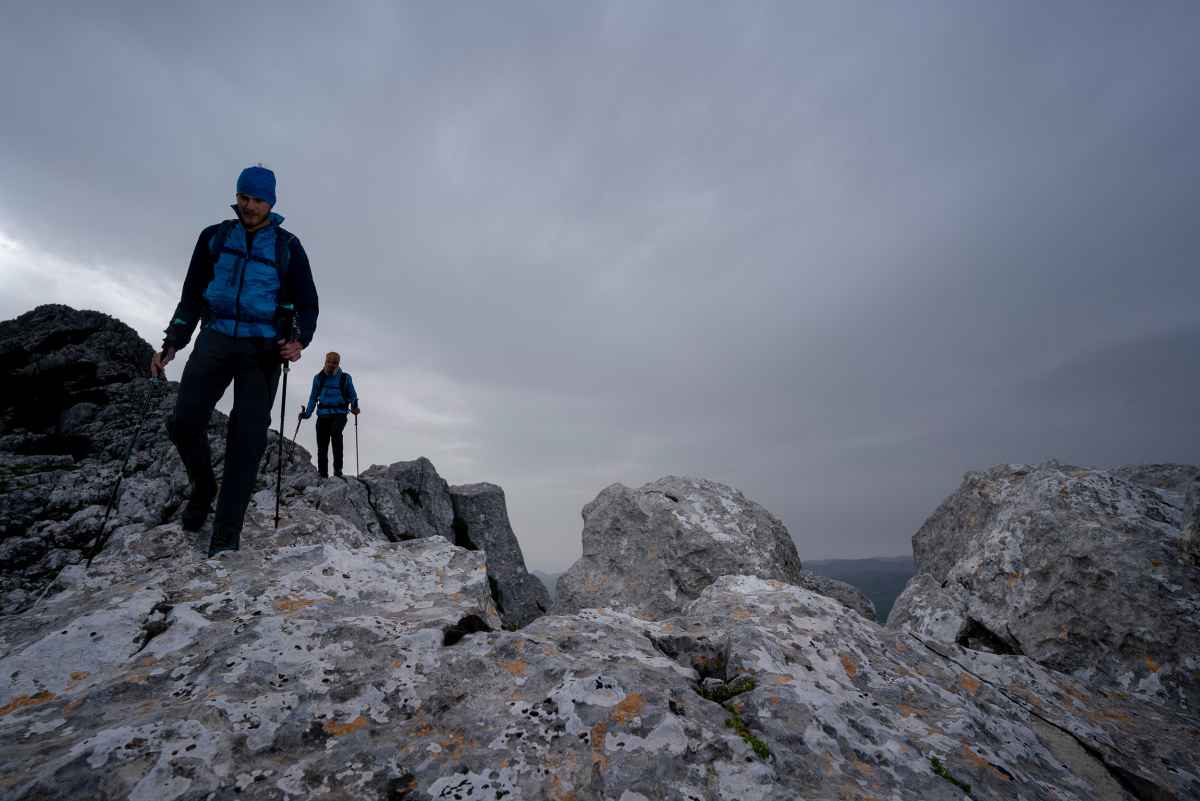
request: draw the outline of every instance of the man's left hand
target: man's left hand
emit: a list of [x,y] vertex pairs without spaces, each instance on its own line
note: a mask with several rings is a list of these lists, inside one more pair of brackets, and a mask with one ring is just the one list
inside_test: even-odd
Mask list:
[[278,340],[277,343],[280,347],[279,351],[281,358],[291,362],[296,362],[301,358],[301,354],[303,347],[298,341],[294,340],[290,341]]

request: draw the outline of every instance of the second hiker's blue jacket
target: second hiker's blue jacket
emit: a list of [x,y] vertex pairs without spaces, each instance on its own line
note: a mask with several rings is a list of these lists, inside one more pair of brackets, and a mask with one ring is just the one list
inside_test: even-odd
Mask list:
[[[306,418],[310,417],[316,405],[318,417],[336,414],[346,415],[353,408],[358,408],[359,404],[352,378],[349,373],[344,373],[339,366],[332,374],[326,375],[323,369],[314,376],[309,401],[303,415]],[[345,376],[345,398],[341,389],[342,376]]]
[[[203,320],[204,327],[232,337],[273,339],[286,337],[286,332],[277,332],[274,324],[276,309],[282,298],[294,305],[300,344],[306,347],[314,336],[318,312],[318,298],[307,256],[298,239],[280,227],[284,217],[272,211],[267,226],[249,233],[239,221],[234,222],[223,244],[215,241],[221,224],[206,227],[201,233],[193,253],[179,304],[167,330],[164,345],[180,349],[188,344],[197,324]],[[286,237],[288,259],[286,277],[282,287],[275,258],[277,237]]]

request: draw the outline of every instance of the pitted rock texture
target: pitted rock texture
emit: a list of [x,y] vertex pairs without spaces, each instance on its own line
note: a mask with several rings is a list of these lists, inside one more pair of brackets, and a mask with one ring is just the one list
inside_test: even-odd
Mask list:
[[170,525],[119,535],[89,573],[69,567],[64,590],[31,613],[0,622],[0,672],[11,679],[0,692],[0,794],[11,799],[413,799],[635,799],[779,801],[834,798],[961,800],[963,791],[932,771],[934,757],[978,799],[1099,799],[1098,777],[1143,791],[1137,798],[1194,798],[1200,790],[1192,753],[1200,728],[1161,707],[1104,695],[1022,658],[996,657],[883,629],[831,599],[783,582],[726,575],[676,616],[656,623],[609,609],[542,617],[516,633],[499,630],[481,556],[435,537],[400,543],[380,542],[324,513],[292,511],[292,522],[272,532],[264,492],[252,511],[249,549],[206,561],[195,538]]
[[549,595],[543,583],[527,571],[520,546],[510,524],[503,489],[489,482],[450,487],[454,516],[454,544],[473,550],[485,551],[489,577],[493,584],[493,595],[498,609],[507,626],[524,626],[550,608]]
[[734,488],[704,479],[667,476],[634,490],[618,483],[608,487],[583,508],[582,556],[557,580],[554,612],[567,613],[585,608],[616,607],[654,619],[675,614],[721,575],[743,574],[800,584],[802,566],[794,544],[781,520]]
[[[1200,572],[1180,559],[1183,482],[1175,479],[1196,468],[1096,470],[1050,462],[1039,466],[1007,465],[968,474],[959,490],[947,499],[912,538],[919,572],[897,601],[888,626],[997,653],[1024,654],[1053,669],[1069,673],[1096,686],[1196,712],[1200,711]],[[1142,480],[1146,474],[1175,476],[1164,487]]]

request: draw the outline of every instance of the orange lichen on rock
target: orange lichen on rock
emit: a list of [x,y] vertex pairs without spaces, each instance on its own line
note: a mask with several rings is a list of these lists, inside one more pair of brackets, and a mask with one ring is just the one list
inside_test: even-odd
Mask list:
[[965,743],[962,745],[962,753],[965,759],[980,769],[985,769],[991,772],[995,776],[1005,781],[1012,781],[1012,776],[998,769],[994,766],[985,758],[975,752]]
[[292,612],[312,606],[316,604],[317,600],[313,599],[293,598],[279,598],[274,603],[274,607],[277,611],[284,612]]
[[47,691],[42,691],[32,695],[22,695],[18,696],[11,701],[0,708],[0,717],[4,717],[16,710],[21,708],[35,706],[43,704],[52,700],[57,696]]
[[775,679],[775,683],[781,685],[790,684],[794,682],[794,677],[787,675],[778,675]]
[[969,673],[964,673],[960,675],[959,686],[968,692],[973,696],[976,695],[981,686],[981,682]]
[[501,668],[515,677],[524,676],[527,663],[519,659],[508,661],[501,660],[499,664]]
[[342,736],[361,729],[366,726],[368,722],[364,715],[360,715],[352,721],[342,724],[335,721],[326,721],[323,725],[323,730],[328,734],[332,736]]
[[753,613],[745,608],[739,607],[732,612],[732,617],[737,620],[745,620],[752,617]]
[[620,702],[615,706],[612,715],[613,719],[620,723],[625,723],[630,718],[637,716],[644,709],[646,702],[641,694],[635,692],[629,694]]
[[607,770],[609,761],[605,753],[605,747],[607,732],[607,722],[601,721],[592,726],[591,735],[592,764],[602,772]]
[[847,654],[843,654],[839,656],[846,673],[850,679],[854,679],[856,677],[859,670],[859,666],[851,655]]
[[1148,656],[1145,659],[1145,663],[1148,670],[1152,673],[1157,673],[1161,669],[1161,665],[1152,658],[1153,657]]

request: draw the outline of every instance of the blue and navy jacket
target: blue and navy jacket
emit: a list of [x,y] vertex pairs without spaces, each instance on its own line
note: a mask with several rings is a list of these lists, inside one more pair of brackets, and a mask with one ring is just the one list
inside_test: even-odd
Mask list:
[[[201,233],[193,253],[179,303],[166,333],[163,345],[181,349],[189,343],[197,323],[232,338],[289,339],[289,332],[276,332],[275,319],[278,305],[290,302],[295,308],[299,342],[306,348],[314,335],[318,313],[318,298],[307,256],[298,239],[280,226],[284,218],[272,211],[267,226],[249,233],[239,221],[234,221],[223,243],[216,241],[221,224],[206,227]],[[282,286],[276,260],[277,237],[288,243],[288,260],[286,276]]]
[[[343,372],[340,367],[327,376],[323,370],[314,375],[309,401],[303,415],[306,419],[311,416],[314,406],[316,406],[318,417],[337,414],[345,415],[353,408],[359,408],[358,397],[350,374]],[[340,389],[343,375],[345,378],[346,386],[345,397]]]

